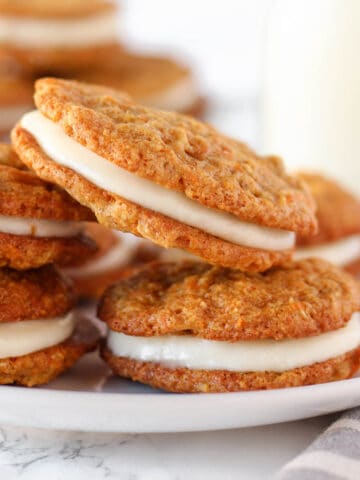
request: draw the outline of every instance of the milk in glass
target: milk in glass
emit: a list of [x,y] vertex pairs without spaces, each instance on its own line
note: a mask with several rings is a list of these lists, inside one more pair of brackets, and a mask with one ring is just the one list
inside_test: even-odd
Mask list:
[[358,183],[360,176],[360,0],[303,0],[299,1],[279,0],[273,3],[268,20],[266,40],[263,99],[264,114],[263,131],[263,142],[264,152],[280,154],[292,170],[303,168],[323,171],[342,181],[355,192],[360,194]]

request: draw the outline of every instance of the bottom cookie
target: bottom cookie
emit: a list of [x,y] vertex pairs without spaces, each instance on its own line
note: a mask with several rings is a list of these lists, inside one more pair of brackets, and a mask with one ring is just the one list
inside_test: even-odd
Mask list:
[[104,346],[101,350],[101,355],[115,374],[136,381],[171,392],[184,393],[211,393],[232,392],[248,390],[260,390],[302,386],[342,380],[353,376],[360,367],[360,348],[328,360],[303,367],[281,372],[237,372],[221,370],[194,370],[186,368],[170,368],[154,362],[144,362],[115,356]]
[[30,387],[47,383],[54,379],[62,373],[74,365],[83,355],[96,349],[99,338],[99,330],[88,320],[84,319],[80,319],[75,331],[70,338],[60,344],[22,356],[0,359],[0,384],[16,384]]

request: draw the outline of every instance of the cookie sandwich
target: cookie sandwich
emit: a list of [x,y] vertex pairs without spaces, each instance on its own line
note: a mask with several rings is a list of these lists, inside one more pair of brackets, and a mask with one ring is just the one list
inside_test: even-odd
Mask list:
[[137,238],[117,231],[111,230],[97,223],[88,223],[84,231],[86,235],[96,243],[98,250],[92,255],[79,265],[63,269],[64,273],[72,279],[76,293],[79,297],[88,298],[98,298],[102,295],[106,288],[129,275],[134,269],[137,262],[141,262],[143,258],[141,246]]
[[296,256],[300,258],[313,257],[320,257],[346,269],[355,274],[360,273],[360,200],[353,195],[336,182],[321,175],[312,173],[301,173],[300,177],[309,187],[317,205],[317,216],[319,227],[318,233],[314,236],[298,236]]
[[227,392],[300,386],[340,380],[352,376],[360,367],[360,286],[353,277],[323,260],[308,259],[272,269],[264,273],[252,274],[198,263],[166,264],[152,264],[132,278],[123,281],[107,290],[100,303],[98,315],[108,326],[108,337],[102,348],[102,355],[115,374],[172,392]]
[[312,197],[300,181],[286,174],[281,161],[274,157],[260,157],[243,144],[221,134],[212,127],[188,116],[152,109],[136,104],[125,94],[108,88],[71,81],[47,78],[36,82],[35,102],[38,110],[25,115],[12,133],[15,148],[22,161],[42,178],[65,188],[77,201],[93,210],[100,224],[145,238],[161,246],[184,249],[210,263],[250,271],[263,271],[274,265],[282,263],[292,255],[296,233],[306,235],[316,231],[316,219]]
[[200,95],[197,83],[191,70],[169,58],[137,55],[128,53],[118,55],[107,64],[95,69],[81,72],[73,77],[78,80],[106,86],[127,92],[140,104],[162,110],[175,111],[199,117],[205,112],[205,101]]
[[94,219],[91,211],[76,202],[64,191],[55,186],[41,180],[33,173],[21,167],[19,159],[9,144],[0,144],[0,267],[5,266],[20,270],[35,268],[50,263],[58,263],[63,265],[76,264],[86,259],[96,251],[96,244],[88,237],[83,234],[84,221],[89,221]]
[[119,51],[117,43],[117,15],[115,3],[107,0],[74,0],[70,1],[56,0],[0,0],[0,55],[14,58],[25,72],[37,74],[44,72],[59,72],[74,68],[87,68],[103,62],[108,57]]
[[29,387],[46,383],[53,379],[69,368],[86,353],[95,349],[98,339],[98,333],[94,326],[84,319],[80,322],[77,314],[74,310],[74,298],[70,286],[58,272],[51,265],[37,269],[21,272],[5,268],[0,269],[0,384],[14,384],[24,385]]

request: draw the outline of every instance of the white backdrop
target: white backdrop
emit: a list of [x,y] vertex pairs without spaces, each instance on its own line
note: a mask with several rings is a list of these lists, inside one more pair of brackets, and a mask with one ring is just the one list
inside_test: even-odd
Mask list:
[[241,97],[255,94],[259,86],[261,60],[263,20],[267,10],[271,4],[271,0],[182,0],[178,1],[164,0],[121,0],[123,37],[129,44],[151,51],[161,51],[178,55],[191,61],[199,74],[209,94],[228,98]]

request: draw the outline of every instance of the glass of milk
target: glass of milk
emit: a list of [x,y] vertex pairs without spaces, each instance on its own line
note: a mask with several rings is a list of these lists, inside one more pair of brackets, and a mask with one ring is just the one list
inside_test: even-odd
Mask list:
[[358,183],[360,176],[360,0],[303,0],[299,1],[277,0],[270,11],[266,36],[263,99],[264,115],[263,120],[263,152],[278,154],[283,157],[290,169],[295,170],[300,168],[323,171],[341,181],[356,193],[360,194]]

